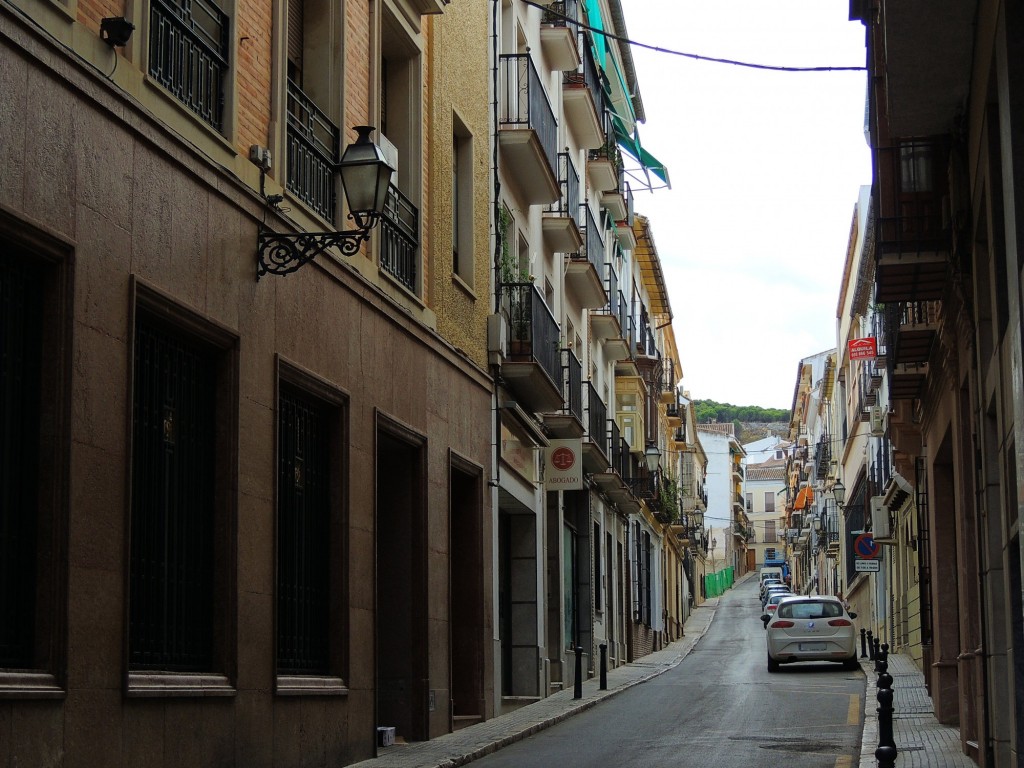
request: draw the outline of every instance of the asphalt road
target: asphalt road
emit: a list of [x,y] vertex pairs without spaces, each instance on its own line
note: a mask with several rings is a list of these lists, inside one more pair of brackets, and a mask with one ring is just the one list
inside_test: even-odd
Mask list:
[[767,673],[765,641],[755,579],[749,579],[723,595],[712,626],[694,649],[676,668],[544,731],[473,763],[474,768],[524,767],[586,768],[671,766],[675,768],[734,768],[761,766],[784,768],[848,768],[858,763],[865,684],[864,674],[829,663],[784,665],[779,673]]

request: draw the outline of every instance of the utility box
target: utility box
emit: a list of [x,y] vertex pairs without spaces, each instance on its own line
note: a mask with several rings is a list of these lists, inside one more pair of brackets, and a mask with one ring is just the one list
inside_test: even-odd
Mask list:
[[395,742],[395,727],[378,727],[377,732],[378,746],[383,747],[393,746]]

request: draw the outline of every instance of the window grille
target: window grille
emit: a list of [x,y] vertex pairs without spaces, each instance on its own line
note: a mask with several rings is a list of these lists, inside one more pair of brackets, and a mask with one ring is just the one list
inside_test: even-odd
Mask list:
[[0,572],[0,667],[25,669],[34,667],[36,612],[36,565],[38,517],[38,459],[40,404],[42,276],[38,266],[13,257],[0,258],[0,458]]
[[277,636],[277,671],[285,673],[325,674],[329,672],[330,496],[330,407],[289,388],[282,387],[279,405],[278,443]]
[[214,476],[216,351],[141,318],[136,328],[133,401],[132,486],[130,546],[129,664],[136,669],[157,669],[177,671],[206,671],[211,667],[213,634]]

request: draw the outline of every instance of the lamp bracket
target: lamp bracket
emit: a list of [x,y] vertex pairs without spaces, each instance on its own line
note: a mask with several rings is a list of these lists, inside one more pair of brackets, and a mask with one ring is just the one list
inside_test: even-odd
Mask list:
[[370,228],[365,226],[358,229],[330,232],[276,233],[266,229],[261,225],[259,229],[257,252],[258,257],[257,280],[265,274],[285,275],[296,271],[329,248],[338,248],[343,256],[353,256],[358,252],[362,244],[370,239]]

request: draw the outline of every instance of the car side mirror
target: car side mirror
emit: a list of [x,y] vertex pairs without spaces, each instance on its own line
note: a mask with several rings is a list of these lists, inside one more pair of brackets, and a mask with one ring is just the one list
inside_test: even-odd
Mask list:
[[849,617],[852,619],[856,619],[857,617],[857,613],[855,612],[848,612]]
[[761,619],[766,629],[767,624],[770,620],[770,616],[766,613],[761,615]]

